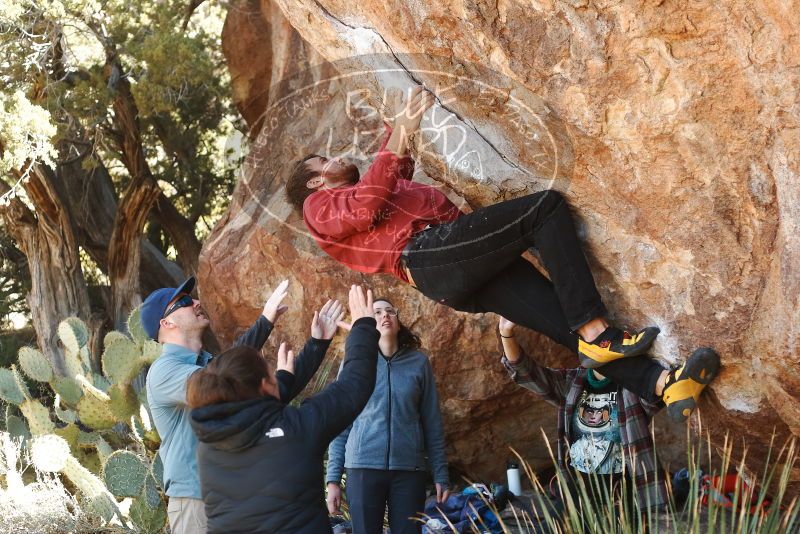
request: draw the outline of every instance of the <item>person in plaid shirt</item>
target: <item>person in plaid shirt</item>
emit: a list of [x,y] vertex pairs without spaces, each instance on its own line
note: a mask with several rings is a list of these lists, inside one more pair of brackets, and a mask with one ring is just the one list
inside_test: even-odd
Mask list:
[[[582,368],[568,369],[553,369],[539,365],[524,352],[514,337],[514,323],[501,317],[499,327],[504,353],[502,363],[517,384],[532,391],[559,408],[557,428],[557,464],[569,481],[575,481],[577,477],[584,477],[587,491],[592,488],[587,475],[611,477],[615,483],[625,475],[634,483],[640,508],[663,507],[668,501],[665,477],[657,462],[649,426],[651,419],[664,405],[661,399],[663,388],[656,388],[648,398],[643,398],[615,384],[595,370]],[[713,350],[703,348],[694,352],[686,363],[718,361],[718,357]]]

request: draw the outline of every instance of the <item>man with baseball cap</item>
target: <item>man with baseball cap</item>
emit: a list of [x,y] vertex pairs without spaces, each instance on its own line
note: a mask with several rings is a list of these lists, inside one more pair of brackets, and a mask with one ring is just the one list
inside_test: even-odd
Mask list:
[[[202,348],[202,335],[209,324],[209,320],[199,301],[190,295],[195,285],[195,279],[191,277],[176,288],[161,288],[150,294],[141,306],[141,318],[144,329],[149,336],[162,344],[162,353],[147,372],[146,390],[149,407],[156,427],[162,440],[159,451],[164,467],[164,489],[169,498],[168,511],[171,533],[176,534],[206,533],[206,518],[201,493],[196,457],[197,439],[189,423],[190,409],[186,403],[186,383],[191,374],[205,366],[213,357]],[[302,390],[318,368],[330,343],[330,339],[317,339],[310,337],[294,364],[293,375],[289,369],[279,369],[277,376],[282,401],[288,402]],[[273,329],[274,322],[288,308],[281,303],[287,294],[288,280],[283,280],[273,292],[267,301],[261,314],[251,328],[235,341],[234,346],[247,345],[260,350]]]

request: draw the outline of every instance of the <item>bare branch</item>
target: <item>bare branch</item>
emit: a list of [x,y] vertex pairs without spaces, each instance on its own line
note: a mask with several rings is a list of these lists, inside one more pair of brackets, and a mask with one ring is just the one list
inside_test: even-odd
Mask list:
[[191,0],[187,7],[186,13],[182,25],[182,31],[186,32],[190,19],[194,12],[205,0]]

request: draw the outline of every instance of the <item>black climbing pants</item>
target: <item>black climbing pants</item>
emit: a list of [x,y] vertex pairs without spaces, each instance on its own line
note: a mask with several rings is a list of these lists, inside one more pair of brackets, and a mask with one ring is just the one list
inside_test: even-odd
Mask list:
[[421,532],[422,523],[411,519],[424,511],[426,482],[428,476],[426,471],[413,471],[347,468],[346,495],[354,533],[363,534],[382,534],[384,516],[387,506],[389,523],[392,534],[417,534]]
[[[451,222],[431,227],[415,235],[404,253],[404,261],[417,287],[424,295],[456,310],[475,313],[494,312],[516,323],[543,334],[576,353],[578,338],[574,332],[592,319],[606,315],[606,309],[597,290],[574,226],[567,202],[557,191],[547,190],[478,209]],[[642,356],[618,360],[597,368],[599,372],[645,400],[655,400],[653,389],[663,368],[653,360]],[[535,249],[548,272],[550,280],[520,255],[530,248]]]

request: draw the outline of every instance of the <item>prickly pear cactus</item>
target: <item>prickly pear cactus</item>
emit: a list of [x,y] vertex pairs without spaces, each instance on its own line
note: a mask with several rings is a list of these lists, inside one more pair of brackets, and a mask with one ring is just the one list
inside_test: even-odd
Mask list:
[[[101,358],[93,359],[88,348],[89,332],[82,320],[75,317],[66,318],[58,327],[58,335],[64,347],[66,376],[58,376],[48,359],[35,348],[25,347],[19,351],[18,367],[0,368],[0,397],[7,405],[5,417],[7,429],[13,435],[27,440],[37,468],[49,472],[58,472],[67,477],[78,490],[78,496],[86,509],[109,522],[116,516],[124,525],[131,525],[141,532],[162,532],[167,520],[165,500],[162,494],[163,467],[157,452],[161,440],[151,422],[144,392],[135,391],[132,384],[137,376],[161,354],[161,345],[145,336],[137,308],[128,320],[129,334],[113,331],[104,336],[104,347]],[[55,395],[51,406],[32,396],[19,370],[30,380],[49,385]],[[116,499],[132,499],[127,518],[122,515]],[[96,361],[102,362],[102,369],[96,369]]]
[[95,514],[108,522],[116,515],[122,517],[116,501],[104,485],[101,480],[80,464],[71,453],[68,442],[61,437],[52,434],[34,437],[31,447],[31,457],[34,464],[38,469],[44,472],[61,472],[80,490],[82,499]]

